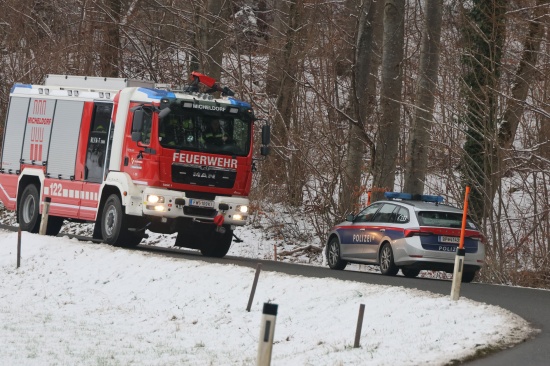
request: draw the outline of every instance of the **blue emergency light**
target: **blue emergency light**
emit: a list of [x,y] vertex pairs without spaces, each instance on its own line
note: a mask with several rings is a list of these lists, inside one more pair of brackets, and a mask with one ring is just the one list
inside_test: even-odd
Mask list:
[[392,199],[411,200],[415,200],[427,202],[439,203],[443,202],[444,198],[442,196],[430,195],[413,195],[409,193],[393,192],[385,192],[384,195],[387,199]]

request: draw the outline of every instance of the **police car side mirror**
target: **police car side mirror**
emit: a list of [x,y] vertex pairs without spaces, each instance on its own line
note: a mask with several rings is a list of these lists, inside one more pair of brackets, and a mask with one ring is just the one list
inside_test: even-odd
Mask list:
[[355,217],[353,214],[349,214],[348,216],[347,214],[346,221],[351,222],[353,222]]

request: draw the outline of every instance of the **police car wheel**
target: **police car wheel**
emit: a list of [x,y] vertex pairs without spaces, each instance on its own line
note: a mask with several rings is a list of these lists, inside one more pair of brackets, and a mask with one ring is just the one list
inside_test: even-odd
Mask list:
[[38,189],[35,184],[30,184],[26,186],[21,195],[21,199],[19,205],[18,215],[19,223],[21,230],[26,231],[33,233],[38,233],[40,225],[39,202],[39,198]]
[[395,265],[394,261],[393,252],[390,243],[384,243],[380,252],[379,257],[379,262],[381,273],[384,275],[395,276],[400,269]]
[[407,268],[401,268],[401,271],[405,277],[412,278],[413,278],[417,277],[420,272],[420,270]]
[[461,282],[465,283],[469,283],[473,281],[477,272],[475,271],[464,271],[463,273]]
[[347,265],[347,261],[342,260],[340,253],[340,245],[339,241],[337,237],[333,237],[329,242],[326,252],[327,260],[328,264],[331,269],[339,270],[343,270]]

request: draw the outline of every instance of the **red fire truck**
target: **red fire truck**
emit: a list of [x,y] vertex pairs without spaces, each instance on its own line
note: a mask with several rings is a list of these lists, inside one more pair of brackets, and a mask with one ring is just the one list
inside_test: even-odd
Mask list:
[[[230,247],[235,226],[244,225],[248,217],[249,194],[253,169],[253,130],[255,118],[250,104],[233,98],[230,89],[221,87],[212,79],[195,71],[192,84],[181,91],[156,88],[152,82],[126,79],[59,75],[47,75],[43,85],[15,84],[11,90],[0,164],[0,199],[6,208],[15,211],[21,230],[38,233],[45,200],[50,202],[47,235],[58,235],[64,220],[95,223],[93,237],[118,246],[136,246],[144,238],[146,230],[159,233],[177,233],[176,246],[198,249],[206,256],[224,257]],[[266,122],[262,127],[261,155],[267,155],[270,131]],[[220,98],[199,91],[199,82],[223,94]]]

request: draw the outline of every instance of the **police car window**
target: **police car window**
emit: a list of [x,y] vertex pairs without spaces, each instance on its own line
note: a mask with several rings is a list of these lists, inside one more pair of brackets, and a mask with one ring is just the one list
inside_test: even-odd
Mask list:
[[381,206],[383,204],[381,204],[376,203],[369,206],[360,212],[356,217],[354,221],[357,222],[364,222],[371,221],[374,215],[378,210]]
[[376,214],[373,219],[372,221],[374,222],[378,222],[385,223],[392,222],[392,213],[396,210],[396,206],[392,204],[384,204]]
[[395,213],[395,220],[394,222],[401,224],[409,222],[410,218],[409,210],[404,207],[399,207],[399,208]]
[[[462,213],[449,212],[435,211],[420,211],[417,215],[421,226],[431,226],[440,227],[457,228],[461,228],[462,224]],[[466,226],[467,229],[477,229],[476,225],[468,218]]]

